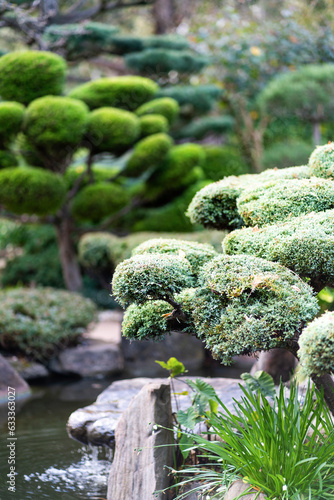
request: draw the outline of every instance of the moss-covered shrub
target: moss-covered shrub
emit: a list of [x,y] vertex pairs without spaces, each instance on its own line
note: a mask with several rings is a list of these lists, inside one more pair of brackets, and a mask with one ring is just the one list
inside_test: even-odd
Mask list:
[[176,100],[168,97],[164,97],[155,99],[146,103],[141,106],[135,111],[138,116],[143,116],[149,114],[156,114],[164,116],[168,121],[169,124],[171,124],[179,114],[179,106]]
[[163,116],[158,114],[147,114],[149,115],[144,115],[139,118],[141,134],[142,138],[153,134],[164,133],[168,132],[169,126],[167,119]]
[[49,52],[37,51],[24,51],[20,52],[12,52],[1,57],[0,60],[0,72],[1,76],[0,83],[0,95],[3,100],[16,101],[20,103],[27,104],[37,98],[47,95],[58,95],[62,93],[65,79],[66,65],[64,59],[57,55]]
[[152,48],[144,51],[130,54],[125,57],[125,61],[128,67],[147,75],[154,74],[167,74],[171,71],[175,71],[188,74],[199,72],[208,62],[207,57],[201,56],[199,54],[195,54],[187,50],[166,50],[162,48]]
[[162,163],[166,157],[172,145],[172,140],[168,135],[160,133],[162,134],[154,134],[139,141],[136,145],[132,154],[126,164],[124,174],[131,177],[135,177],[139,176],[147,170],[156,167]]
[[175,99],[179,104],[181,108],[180,113],[188,117],[197,114],[201,114],[208,113],[215,105],[218,99],[222,94],[222,89],[215,85],[175,85],[161,88],[158,93],[158,97],[169,97]]
[[85,104],[75,99],[65,97],[47,96],[35,100],[28,106],[25,117],[24,126],[24,131],[28,140],[33,146],[47,155],[50,159],[49,163],[55,166],[53,170],[62,170],[63,166],[57,162],[73,154],[73,149],[79,146],[87,126],[88,110]]
[[133,144],[138,138],[140,134],[140,124],[136,115],[128,111],[118,109],[109,107],[103,107],[90,113],[88,121],[87,138],[91,145],[94,152],[110,152],[116,154],[123,152]]
[[[88,184],[92,182],[97,183],[108,181],[119,172],[119,168],[115,167],[116,168],[97,164],[93,164],[91,168],[91,172],[90,176],[86,176],[81,183],[80,188],[82,188]],[[69,188],[70,188],[74,185],[75,181],[87,171],[86,165],[82,164],[80,165],[70,165],[67,169],[64,175],[66,181]]]
[[316,178],[297,180],[292,179],[288,180],[283,180],[270,182],[255,186],[244,191],[240,196],[237,203],[239,213],[248,226],[262,226],[286,220],[292,216],[296,217],[302,215],[313,212],[319,212],[325,210],[334,208],[334,182]]
[[310,156],[314,148],[311,144],[297,140],[285,141],[287,140],[274,144],[266,149],[264,152],[262,160],[262,164],[264,168],[286,168],[292,165],[298,166],[307,164]]
[[307,376],[316,375],[323,375],[327,373],[334,374],[334,362],[333,358],[334,346],[334,316],[333,312],[328,312],[315,319],[303,330],[299,343],[300,347],[298,353],[302,370]]
[[248,254],[263,258],[270,261],[278,262],[301,276],[310,278],[312,283],[318,288],[318,283],[334,285],[334,210],[329,210],[324,212],[314,213],[298,217],[290,218],[286,222],[260,228],[245,228],[231,232],[223,241],[224,252],[231,255],[240,254]]
[[66,185],[64,179],[57,174],[33,167],[18,167],[14,168],[7,168],[0,171],[0,203],[12,212],[19,214],[28,214],[45,215],[55,213],[60,207],[65,199],[66,191]]
[[75,197],[72,204],[72,213],[78,220],[85,221],[91,221],[95,223],[99,222],[108,216],[116,212],[122,208],[128,203],[129,199],[128,195],[122,187],[114,183],[105,183],[101,182],[86,186]]
[[14,102],[0,102],[0,147],[7,147],[10,143],[20,131],[22,126],[25,108],[22,104]]
[[146,255],[135,256],[121,263],[117,268],[113,276],[112,284],[113,288],[113,296],[122,306],[126,306],[133,302],[140,305],[148,300],[159,300],[172,296],[186,287],[192,286],[193,282],[192,269],[188,261],[183,257],[171,255],[144,254]]
[[14,167],[18,165],[18,160],[16,156],[17,155],[15,155],[9,151],[0,151],[0,169],[11,167]]
[[122,335],[130,339],[137,340],[154,339],[159,340],[163,339],[166,333],[170,333],[172,326],[173,326],[171,322],[166,320],[166,315],[170,314],[173,310],[173,307],[164,301],[155,300],[139,305],[135,304],[129,306],[125,313],[122,324]]
[[133,111],[146,102],[153,98],[158,90],[158,85],[149,79],[137,76],[121,76],[119,77],[103,78],[86,83],[77,87],[70,92],[69,96],[73,98],[79,99],[86,103],[90,109],[94,109],[102,107],[115,107],[131,111]]
[[217,253],[211,245],[207,244],[202,244],[195,242],[191,242],[183,240],[156,238],[143,243],[133,250],[133,256],[148,254],[163,254],[181,256],[188,260],[192,268],[193,274],[196,276],[204,265],[213,258],[217,256]]
[[310,174],[315,176],[329,179],[334,180],[334,143],[330,143],[323,146],[319,146],[314,150],[309,159]]
[[50,288],[30,289],[17,288],[12,290],[0,292],[0,345],[7,350],[18,350],[37,359],[47,360],[58,351],[70,344],[77,342],[78,338],[85,330],[89,323],[93,320],[95,313],[95,305],[89,300],[72,292],[54,290]]
[[204,145],[203,147],[205,154],[205,161],[202,165],[203,170],[207,178],[213,181],[217,181],[225,177],[233,175],[235,176],[245,174],[249,172],[249,167],[244,160],[237,149],[231,146],[224,146]]

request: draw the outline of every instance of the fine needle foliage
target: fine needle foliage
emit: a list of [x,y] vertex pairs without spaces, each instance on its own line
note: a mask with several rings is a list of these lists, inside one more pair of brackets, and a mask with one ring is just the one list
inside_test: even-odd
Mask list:
[[[260,493],[273,500],[325,500],[334,499],[334,432],[333,421],[321,395],[314,387],[309,387],[303,399],[297,385],[292,381],[289,394],[281,382],[277,393],[273,393],[269,375],[263,373],[253,377],[248,374],[244,378],[246,385],[240,385],[243,392],[242,400],[234,402],[234,410],[230,411],[221,401],[211,386],[210,395],[219,406],[216,412],[211,410],[212,406],[202,415],[208,426],[208,435],[197,434],[185,424],[182,432],[189,444],[185,453],[195,449],[200,465],[185,466],[179,473],[182,478],[175,487],[181,488],[192,481],[196,481],[195,489],[200,494],[199,498],[212,498],[223,499],[229,484],[238,477],[241,477]],[[190,386],[197,391],[197,396],[208,394],[208,389],[201,387],[198,380]],[[185,493],[180,493],[175,499],[185,498]],[[183,413],[179,412],[182,421],[186,424]]]

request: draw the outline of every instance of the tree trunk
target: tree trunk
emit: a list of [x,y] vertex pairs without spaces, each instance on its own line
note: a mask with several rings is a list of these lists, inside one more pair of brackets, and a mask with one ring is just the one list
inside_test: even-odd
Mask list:
[[324,375],[320,376],[313,375],[311,378],[317,388],[321,392],[323,389],[324,398],[328,407],[334,417],[334,382],[332,378],[328,373]]
[[164,34],[173,29],[175,25],[174,18],[175,14],[174,9],[174,4],[173,0],[156,0],[154,4],[152,9],[153,15],[155,22],[155,34]]
[[313,123],[313,140],[314,146],[318,146],[321,145],[322,141],[321,127],[319,122],[315,122],[317,123]]
[[80,291],[82,287],[82,278],[72,238],[73,231],[72,222],[69,216],[65,216],[56,226],[57,236],[61,266],[62,266],[63,276],[67,289],[71,291]]

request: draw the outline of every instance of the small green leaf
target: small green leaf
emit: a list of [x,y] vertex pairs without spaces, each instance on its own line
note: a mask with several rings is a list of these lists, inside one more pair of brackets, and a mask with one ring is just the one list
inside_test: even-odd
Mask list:
[[241,374],[241,378],[245,381],[248,388],[252,391],[260,392],[264,397],[270,397],[274,399],[276,395],[275,386],[273,379],[269,374],[263,371],[257,371],[253,376],[248,373]]
[[198,417],[193,407],[189,407],[186,412],[180,409],[177,413],[177,419],[180,425],[181,425],[188,429],[193,429],[198,421]]
[[190,451],[194,444],[194,441],[191,435],[186,435],[188,434],[183,433],[180,439],[178,444],[184,459],[186,459],[188,456]]
[[181,396],[184,395],[189,395],[189,391],[185,391],[181,392],[175,392],[172,394]]

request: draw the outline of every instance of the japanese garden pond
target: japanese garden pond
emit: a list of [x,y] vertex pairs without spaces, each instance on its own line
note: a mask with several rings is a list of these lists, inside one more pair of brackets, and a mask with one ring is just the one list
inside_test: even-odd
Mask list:
[[81,407],[92,403],[100,393],[110,384],[112,380],[87,380],[79,381],[53,382],[46,385],[34,385],[32,397],[24,401],[19,401],[16,417],[16,469],[18,473],[16,477],[16,490],[14,494],[7,489],[7,475],[9,471],[7,440],[7,415],[0,413],[0,432],[2,445],[0,451],[0,500],[9,500],[14,497],[21,500],[52,499],[67,500],[82,500],[106,498],[107,481],[111,460],[111,451],[95,448],[86,448],[69,438],[66,431],[66,422],[71,413]]

